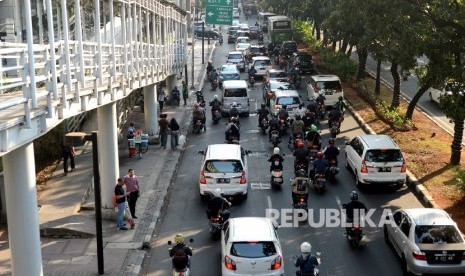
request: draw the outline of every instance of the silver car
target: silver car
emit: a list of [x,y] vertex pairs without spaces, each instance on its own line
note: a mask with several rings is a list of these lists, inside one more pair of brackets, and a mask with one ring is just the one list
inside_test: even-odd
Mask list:
[[416,275],[431,274],[445,275],[448,274],[465,274],[465,242],[463,236],[456,224],[444,210],[431,208],[417,208],[400,210],[394,213],[393,218],[389,218],[390,221],[384,225],[384,235],[386,243],[392,246],[400,258],[404,272]]
[[232,51],[234,52],[229,52],[227,56],[227,60],[226,63],[231,64],[235,64],[240,71],[243,72],[245,71],[245,60],[242,52],[238,51]]

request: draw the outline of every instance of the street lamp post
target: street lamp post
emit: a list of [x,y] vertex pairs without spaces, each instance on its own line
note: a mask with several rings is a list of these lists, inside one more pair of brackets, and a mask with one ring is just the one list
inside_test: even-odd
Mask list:
[[98,149],[98,140],[97,142],[98,135],[98,131],[93,131],[90,135],[82,132],[72,132],[65,135],[66,142],[73,146],[80,146],[84,145],[86,141],[92,142],[93,167],[94,181],[95,213],[96,228],[97,248],[98,272],[99,276],[104,274],[104,266],[103,245],[102,224],[101,203],[100,180],[99,168]]

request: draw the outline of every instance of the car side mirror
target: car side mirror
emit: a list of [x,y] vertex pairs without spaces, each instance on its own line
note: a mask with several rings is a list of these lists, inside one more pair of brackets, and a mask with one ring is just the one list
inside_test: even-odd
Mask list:
[[350,143],[351,142],[347,141],[346,140],[345,145],[350,145]]
[[203,155],[205,155],[205,151],[198,151],[198,154]]
[[170,241],[168,241],[167,244],[170,245],[173,243]]
[[190,243],[194,242],[194,240],[195,239],[191,238],[189,240]]

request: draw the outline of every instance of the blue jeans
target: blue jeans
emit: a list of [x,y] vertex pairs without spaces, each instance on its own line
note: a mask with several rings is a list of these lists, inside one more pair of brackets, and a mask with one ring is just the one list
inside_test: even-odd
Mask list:
[[166,131],[162,131],[161,133],[160,131],[161,146],[166,147],[167,142],[167,138],[168,134]]
[[123,221],[123,216],[125,208],[125,202],[121,203],[118,203],[117,205],[118,209],[117,220],[118,227],[122,228],[123,226],[124,228]]
[[177,145],[178,147],[179,141],[179,131],[171,131],[171,149],[176,149]]

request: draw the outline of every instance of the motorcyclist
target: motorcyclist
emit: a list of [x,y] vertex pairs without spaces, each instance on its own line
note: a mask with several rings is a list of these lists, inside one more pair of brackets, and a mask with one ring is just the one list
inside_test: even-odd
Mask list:
[[195,125],[197,121],[198,120],[202,120],[203,125],[205,132],[206,130],[206,123],[205,112],[203,108],[197,103],[194,104],[193,117],[193,125]]
[[312,177],[314,177],[319,174],[323,174],[327,171],[326,170],[327,163],[325,159],[323,159],[323,154],[322,152],[318,152],[316,155],[316,158],[314,162],[313,163]]
[[238,120],[236,117],[232,117],[230,123],[228,123],[225,133],[225,141],[228,142],[229,142],[230,138],[231,135],[236,136],[238,141],[239,139],[240,141],[240,128],[238,124]]
[[180,99],[180,92],[177,87],[176,85],[172,90],[172,98],[173,100],[177,100],[179,103]]
[[255,68],[253,67],[255,66],[251,66],[249,70],[248,71],[248,77],[249,83],[252,77],[254,77],[254,79],[257,72]]
[[274,52],[272,51],[276,48],[276,44],[274,42],[270,42],[267,47],[268,49],[268,53],[270,53],[270,54]]
[[[359,195],[356,191],[352,191],[350,195],[351,202],[348,203],[343,205],[343,209],[345,209],[346,215],[346,221],[349,223],[360,223],[362,218],[363,218],[363,212],[366,212],[367,210],[366,206],[361,202],[357,199],[359,199]],[[359,217],[354,217],[355,213]]]
[[307,203],[308,199],[308,195],[310,187],[311,181],[307,176],[307,172],[302,169],[297,172],[297,175],[292,182],[292,194],[293,204],[295,204],[298,202],[299,196],[305,196],[305,202]]
[[316,125],[312,124],[311,127],[310,131],[306,134],[305,140],[306,140],[308,145],[318,145],[318,150],[320,150],[321,146],[321,136],[317,129]]
[[220,214],[221,214],[223,222],[224,222],[229,219],[230,213],[230,212],[224,208],[224,204],[226,204],[229,206],[233,205],[227,199],[222,196],[222,192],[220,188],[216,188],[212,193],[212,197],[208,203],[206,212],[208,217],[206,218],[211,219],[212,216],[216,216]]
[[289,119],[289,114],[287,110],[287,105],[284,104],[277,114],[279,119],[283,119],[287,122],[288,117]]
[[176,234],[174,238],[175,244],[169,251],[169,254],[172,259],[172,263],[173,267],[177,270],[182,270],[190,266],[189,256],[192,256],[192,249],[185,245],[185,237],[181,234]]
[[292,123],[291,127],[292,131],[292,137],[290,137],[290,141],[293,140],[296,134],[301,134],[302,140],[304,137],[304,124],[302,120],[301,119],[300,115],[297,115]]
[[236,102],[232,102],[234,103],[232,104],[229,112],[230,117],[239,117],[239,111],[237,107],[237,103]]
[[300,270],[296,271],[296,275],[299,276],[312,276],[315,274],[315,270],[317,270],[315,267],[319,265],[319,262],[317,257],[311,254],[311,250],[312,248],[311,244],[307,242],[303,242],[300,247],[301,252],[302,254],[296,260],[294,264],[295,266],[300,268]]
[[216,110],[220,110],[221,106],[221,101],[218,100],[218,96],[216,95],[214,95],[214,100],[209,103],[209,105],[212,107],[211,110],[212,117],[214,113],[215,111]]
[[323,92],[320,92],[318,95],[318,96],[315,101],[317,101],[315,102],[319,105],[324,105],[325,103],[326,98]]
[[336,167],[338,164],[337,158],[340,152],[338,148],[335,145],[335,140],[334,138],[330,138],[329,141],[329,145],[324,151],[324,156],[328,163],[332,160],[336,160]]
[[258,116],[258,126],[261,127],[261,123],[264,117],[268,122],[268,116],[270,113],[268,109],[267,109],[265,104],[263,102],[261,105],[261,110],[260,108],[257,112]]
[[206,68],[207,70],[207,74],[209,77],[214,68],[211,60],[209,60]]
[[311,126],[316,123],[315,116],[315,115],[306,109],[305,110],[304,108],[305,112],[304,116],[302,116],[302,120],[304,123],[304,130],[311,129]]
[[312,98],[309,102],[307,106],[307,110],[308,110],[313,113],[316,114],[318,106],[314,98]]
[[273,131],[275,130],[278,131],[279,138],[281,138],[281,132],[279,130],[279,125],[277,119],[271,119],[269,122],[269,141],[271,141],[272,130]]
[[273,151],[273,155],[268,159],[268,162],[270,162],[270,172],[273,170],[277,169],[278,170],[283,170],[283,163],[284,159],[280,153],[280,149],[277,147],[275,147]]
[[301,162],[305,164],[308,172],[308,160],[309,152],[308,148],[305,147],[305,143],[303,141],[299,141],[297,144],[297,148],[294,152],[293,155],[295,158],[294,163],[294,167],[295,169],[297,165],[300,161]]
[[331,110],[328,115],[328,119],[329,127],[330,129],[332,127],[332,123],[335,122],[339,122],[339,124],[342,120],[342,113],[339,108],[338,105],[335,104]]
[[258,20],[257,22],[256,20],[255,26],[259,26]]
[[224,44],[223,43],[223,36],[220,32],[219,39],[218,40],[220,45]]
[[338,100],[335,105],[335,107],[337,107],[341,113],[345,113],[344,112],[347,107],[346,103],[344,101],[342,96],[340,96],[339,95]]
[[215,80],[217,80],[218,76],[218,75],[217,71],[214,67],[211,72],[210,79],[211,83],[212,82]]
[[302,118],[305,116],[306,112],[305,105],[304,103],[300,103],[298,108],[297,108],[295,112],[295,116],[300,115],[301,119]]

